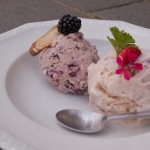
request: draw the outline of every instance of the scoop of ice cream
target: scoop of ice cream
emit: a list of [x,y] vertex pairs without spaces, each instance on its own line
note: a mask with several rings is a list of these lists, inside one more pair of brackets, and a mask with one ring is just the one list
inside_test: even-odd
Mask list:
[[66,36],[65,36],[61,34],[56,38],[53,41],[50,48],[47,48],[42,51],[40,55],[40,60],[39,60],[41,68],[43,73],[50,82],[56,87],[60,90],[67,93],[72,93],[83,94],[87,93],[88,86],[87,81],[87,67],[92,63],[96,63],[99,59],[99,57],[97,53],[97,49],[93,46],[87,41],[83,38],[83,34],[79,32],[77,33],[72,33]]
[[150,52],[148,51],[143,50],[142,55],[138,58],[137,62],[142,63],[143,65],[143,70],[138,73],[134,76],[133,75],[129,81],[128,81],[124,79],[123,75],[119,75],[114,72],[118,69],[118,65],[116,62],[116,55],[115,53],[111,53],[107,55],[104,59],[100,60],[97,64],[91,64],[88,69],[88,80],[89,100],[90,104],[95,110],[104,112],[108,114],[122,113],[133,112],[137,112],[146,110],[150,110]]

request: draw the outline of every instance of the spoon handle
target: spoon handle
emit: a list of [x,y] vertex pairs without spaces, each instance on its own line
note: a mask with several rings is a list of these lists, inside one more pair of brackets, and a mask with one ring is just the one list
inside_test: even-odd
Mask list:
[[111,120],[119,120],[128,119],[143,118],[150,118],[150,111],[142,111],[144,112],[140,112],[136,113],[138,112],[127,113],[123,114],[111,115],[107,117],[108,121]]

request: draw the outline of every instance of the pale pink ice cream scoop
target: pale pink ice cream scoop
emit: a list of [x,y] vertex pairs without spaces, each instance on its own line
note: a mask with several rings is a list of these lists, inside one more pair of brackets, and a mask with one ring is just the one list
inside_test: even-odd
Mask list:
[[93,46],[87,41],[84,38],[82,33],[78,32],[79,33],[70,33],[69,35],[65,36],[61,34],[53,40],[53,41],[50,48],[47,48],[43,50],[40,54],[40,58],[39,60],[42,72],[46,76],[47,80],[51,83],[58,89],[66,93],[81,94],[86,94],[87,92],[88,87],[87,78],[87,67],[92,63],[96,63],[99,59],[99,57],[97,53],[97,49]]
[[89,98],[89,102],[92,107],[94,110],[103,112],[109,114],[116,114],[121,113],[136,112],[150,110],[150,51],[142,50],[142,55],[138,58],[137,62],[142,63],[143,65],[143,70],[138,73],[134,76],[128,81],[124,79],[123,75],[119,75],[115,73],[116,69],[118,68],[118,64],[116,62],[116,55],[115,53],[111,53],[107,55],[104,59],[100,60],[97,64],[91,64],[88,69],[88,84]]

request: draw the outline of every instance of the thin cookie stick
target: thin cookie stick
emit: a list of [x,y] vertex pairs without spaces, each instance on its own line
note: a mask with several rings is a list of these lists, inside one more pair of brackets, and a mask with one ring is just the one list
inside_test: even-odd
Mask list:
[[36,56],[38,54],[45,48],[51,45],[52,41],[61,33],[58,32],[58,28],[57,25],[55,26],[51,29],[47,31],[49,32],[47,32],[41,37],[36,41],[34,42],[29,50],[29,51],[32,56]]

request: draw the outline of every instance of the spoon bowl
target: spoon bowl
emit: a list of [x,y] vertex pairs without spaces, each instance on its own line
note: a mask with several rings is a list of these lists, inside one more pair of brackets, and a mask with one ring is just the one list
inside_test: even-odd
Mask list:
[[105,127],[107,120],[107,116],[102,114],[94,113],[96,112],[83,111],[79,110],[65,109],[66,110],[62,110],[56,113],[56,117],[60,124],[67,128],[71,129],[72,130],[84,133],[92,133],[97,132],[101,130]]
[[87,133],[94,133],[102,130],[105,128],[106,124],[108,121],[117,120],[127,119],[140,118],[150,118],[150,111],[145,111],[137,113],[136,112],[130,113],[120,114],[116,115],[112,115],[108,116],[103,114],[87,111],[77,110],[69,109],[65,109],[56,113],[56,117],[60,124],[67,128],[78,132]]

